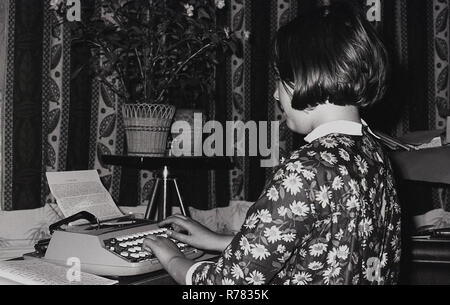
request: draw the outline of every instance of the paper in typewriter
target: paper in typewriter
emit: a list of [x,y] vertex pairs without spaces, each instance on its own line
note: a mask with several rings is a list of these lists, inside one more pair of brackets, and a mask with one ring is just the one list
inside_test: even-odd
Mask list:
[[32,260],[14,261],[6,261],[0,262],[0,285],[4,284],[11,285],[9,284],[36,285],[111,285],[119,282],[84,272],[80,272],[78,277],[74,278],[70,276],[72,274],[69,267],[60,266],[42,261],[43,260],[30,259]]
[[54,172],[46,172],[50,191],[55,198],[64,217],[68,217],[81,211],[86,211],[94,215],[100,220],[110,219],[123,216],[123,214],[119,209],[113,200],[110,194],[103,185],[96,170],[88,170],[86,171]]

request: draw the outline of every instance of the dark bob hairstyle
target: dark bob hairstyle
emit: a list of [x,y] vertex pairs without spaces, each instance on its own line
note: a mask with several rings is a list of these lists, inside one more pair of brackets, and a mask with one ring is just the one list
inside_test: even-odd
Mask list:
[[304,16],[300,16],[281,28],[277,34],[274,46],[274,59],[275,69],[284,86],[289,86],[293,88],[292,107],[298,110],[308,109],[327,102],[340,106],[353,105],[360,107],[365,107],[371,105],[382,98],[385,92],[389,65],[387,52],[383,44],[378,37],[376,31],[357,7],[349,3],[339,1],[326,6],[314,8]]

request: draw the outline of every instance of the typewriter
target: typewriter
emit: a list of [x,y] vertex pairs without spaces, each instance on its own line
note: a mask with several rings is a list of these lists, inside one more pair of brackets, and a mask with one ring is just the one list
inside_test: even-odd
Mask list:
[[[38,242],[35,247],[38,253],[44,254],[43,259],[49,262],[66,266],[69,258],[78,258],[81,264],[81,271],[103,276],[128,276],[144,274],[162,269],[158,259],[150,251],[146,251],[142,246],[145,238],[151,235],[167,237],[167,228],[159,228],[156,223],[146,220],[123,217],[102,222],[98,221],[95,216],[87,212],[81,212],[62,220],[50,226],[51,239]],[[172,239],[187,258],[194,259],[202,255],[202,251]],[[90,221],[81,225],[67,226],[68,224],[81,219]]]

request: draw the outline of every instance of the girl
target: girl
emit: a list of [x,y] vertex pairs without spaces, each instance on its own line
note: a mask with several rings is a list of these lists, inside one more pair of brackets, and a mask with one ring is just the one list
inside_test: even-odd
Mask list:
[[400,210],[389,159],[378,140],[360,118],[359,108],[370,106],[381,98],[385,92],[388,63],[386,51],[372,27],[358,11],[343,1],[318,8],[282,27],[277,34],[275,46],[275,70],[279,77],[277,89],[274,95],[285,115],[288,127],[293,131],[305,135],[306,145],[293,152],[274,172],[262,195],[249,210],[240,232],[235,236],[223,236],[210,231],[192,220],[177,214],[163,221],[160,225],[173,225],[186,230],[187,234],[169,230],[173,238],[198,248],[222,252],[217,262],[194,262],[185,258],[170,239],[162,238],[146,239],[145,246],[154,253],[171,276],[180,284],[393,284],[397,282],[400,257]]

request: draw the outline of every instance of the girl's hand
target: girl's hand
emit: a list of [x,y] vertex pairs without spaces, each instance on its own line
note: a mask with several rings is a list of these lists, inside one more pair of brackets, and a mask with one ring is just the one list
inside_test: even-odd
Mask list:
[[150,236],[145,239],[143,243],[143,248],[148,251],[150,250],[158,259],[163,267],[167,270],[170,262],[173,258],[178,257],[184,258],[184,255],[179,249],[174,242],[167,238],[155,236]]
[[[231,241],[233,237],[217,234],[199,223],[189,218],[182,215],[173,215],[159,223],[159,226],[165,226],[170,225],[176,230],[167,230],[166,234],[175,239],[199,249],[217,251],[222,252]],[[186,234],[178,232],[182,230],[187,231]]]

